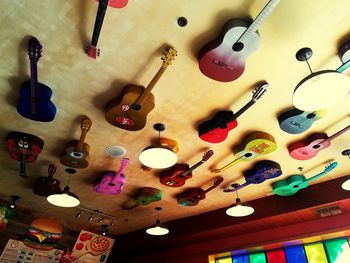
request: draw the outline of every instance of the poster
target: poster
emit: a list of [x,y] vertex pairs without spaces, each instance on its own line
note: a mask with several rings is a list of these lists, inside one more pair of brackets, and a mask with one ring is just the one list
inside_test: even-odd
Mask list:
[[77,259],[73,262],[80,263],[102,263],[106,262],[114,243],[114,239],[113,239],[100,235],[83,230],[81,230],[80,234],[74,246],[72,255]]
[[27,247],[22,241],[15,240],[13,239],[9,239],[0,257],[0,263],[57,263],[60,261],[62,250],[54,249],[47,251],[38,250],[31,248]]

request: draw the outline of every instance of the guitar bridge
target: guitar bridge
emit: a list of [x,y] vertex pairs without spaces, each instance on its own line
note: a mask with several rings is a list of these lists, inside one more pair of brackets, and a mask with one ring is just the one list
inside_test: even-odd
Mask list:
[[233,68],[228,65],[227,64],[217,60],[213,60],[212,62],[216,65],[224,69],[231,70],[233,70]]

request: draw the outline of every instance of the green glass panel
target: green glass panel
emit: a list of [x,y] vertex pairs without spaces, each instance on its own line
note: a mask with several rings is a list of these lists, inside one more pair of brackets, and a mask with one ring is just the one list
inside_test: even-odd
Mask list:
[[252,253],[249,255],[250,263],[267,263],[265,253],[263,252],[255,252],[257,253]]
[[309,263],[328,263],[328,262],[324,248],[322,243],[320,242],[316,243],[308,244],[304,246],[307,257]]
[[330,263],[343,262],[348,262],[346,261],[342,261],[346,259],[350,260],[350,248],[348,242],[346,238],[340,238],[342,239],[337,239],[326,241],[324,243],[328,257]]
[[229,257],[219,258],[218,257],[215,261],[215,263],[232,263],[232,259],[229,255]]

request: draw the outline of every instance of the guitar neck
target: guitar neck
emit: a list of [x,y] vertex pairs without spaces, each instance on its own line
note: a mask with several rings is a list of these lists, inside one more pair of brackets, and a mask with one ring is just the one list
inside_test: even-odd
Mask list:
[[254,100],[250,100],[250,101],[235,113],[234,112],[233,119],[236,119],[241,115],[247,110],[254,104],[255,104],[256,101]]
[[237,158],[226,165],[218,169],[215,169],[211,171],[214,173],[219,173],[226,170],[227,169],[236,164],[240,162],[242,159],[243,157],[244,159],[245,155],[240,156],[242,157]]
[[350,129],[350,125],[348,125],[348,126],[344,128],[336,133],[329,137],[325,140],[318,144],[320,145],[325,144],[323,143],[329,142],[337,137],[341,135]]
[[114,176],[110,183],[108,184],[112,185],[115,185],[116,183],[123,171],[126,167],[129,161],[130,160],[126,158],[124,159],[123,160],[121,166]]
[[104,19],[105,14],[108,4],[108,0],[100,0],[99,2],[98,9],[94,26],[92,39],[91,41],[91,45],[95,47],[97,46],[98,40],[100,34]]
[[30,82],[30,95],[31,113],[34,114],[35,114],[35,88],[37,87],[38,83],[38,77],[37,62],[35,62],[32,58],[30,61],[30,62],[31,81]]
[[26,170],[26,156],[25,152],[21,154],[20,167],[20,171],[19,176],[22,177],[27,177]]
[[81,134],[80,138],[77,145],[75,149],[75,151],[80,152],[82,151],[82,148],[84,144],[85,138],[87,133],[88,132],[83,130]]
[[181,178],[186,176],[190,173],[195,169],[197,168],[205,162],[201,160],[201,161],[198,162],[187,170],[180,175],[179,177],[181,177]]
[[215,179],[214,184],[210,187],[209,188],[204,190],[203,193],[205,194],[210,191],[214,189],[223,182],[224,178],[223,180],[223,177],[217,177],[219,178]]
[[350,67],[350,60],[347,61],[341,65],[341,66],[336,69],[336,71],[341,73],[343,72]]
[[327,168],[322,172],[308,179],[303,182],[304,183],[308,185],[308,183],[312,181],[317,179],[333,170],[338,164],[339,163],[335,162],[331,164],[330,167]]

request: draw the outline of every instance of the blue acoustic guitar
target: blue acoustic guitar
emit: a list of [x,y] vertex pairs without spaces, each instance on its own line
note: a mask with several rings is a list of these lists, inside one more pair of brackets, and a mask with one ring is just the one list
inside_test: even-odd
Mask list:
[[35,121],[48,122],[52,121],[55,117],[56,113],[56,108],[54,104],[50,101],[52,94],[52,90],[47,86],[43,84],[38,82],[37,69],[37,63],[41,56],[42,47],[39,41],[33,36],[28,42],[28,53],[30,61],[31,80],[23,83],[21,88],[20,95],[20,100],[17,106],[17,112],[24,117]]

